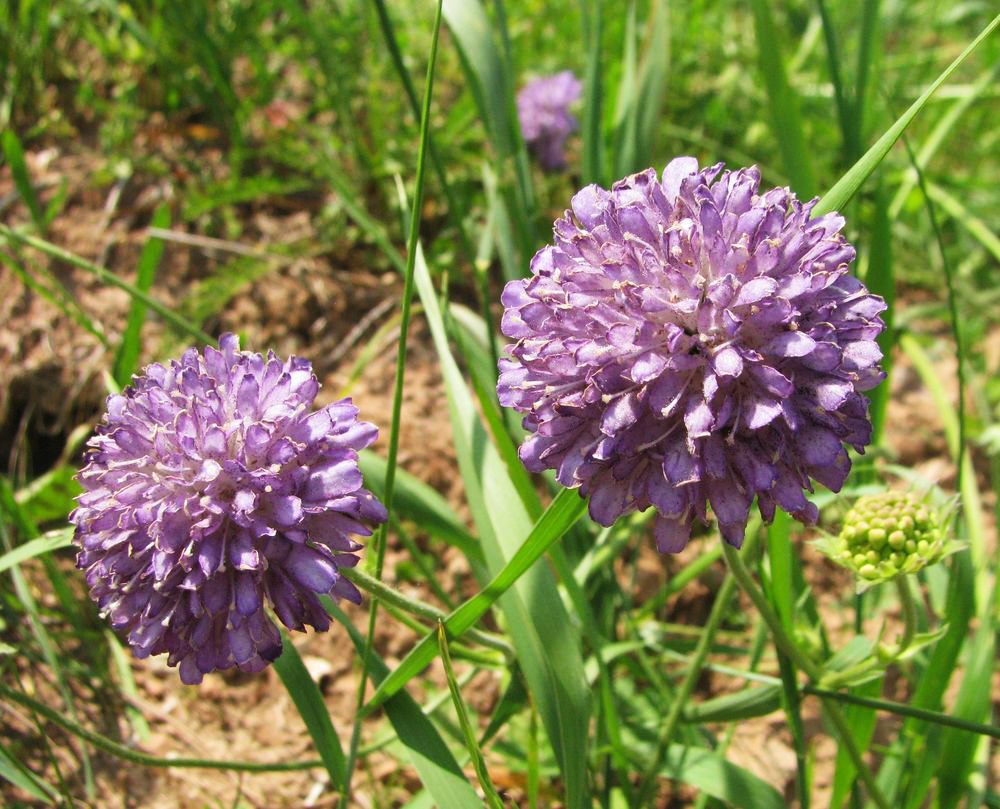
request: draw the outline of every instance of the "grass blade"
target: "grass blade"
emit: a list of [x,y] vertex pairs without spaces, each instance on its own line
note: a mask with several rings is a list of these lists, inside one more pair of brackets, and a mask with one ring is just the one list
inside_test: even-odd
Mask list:
[[179,332],[194,337],[198,342],[213,346],[216,340],[166,306],[104,268],[90,262],[68,251],[42,239],[20,233],[5,225],[0,225],[0,236],[8,241],[15,242],[29,246],[49,256],[63,261],[92,273],[103,282],[122,289],[135,299],[141,302],[154,311]]
[[[397,693],[384,703],[385,712],[423,782],[439,807],[481,809],[482,803],[475,794],[451,752],[419,705],[405,692]],[[378,655],[371,649],[346,615],[329,599],[323,598],[324,603],[331,615],[345,627],[359,654],[368,654],[370,658],[370,674],[376,685],[382,685],[390,675],[388,668]]]
[[20,141],[12,129],[6,129],[0,138],[4,157],[11,171],[11,175],[18,193],[22,201],[28,209],[32,220],[38,232],[43,233],[45,226],[44,213],[29,174],[22,146]]
[[23,543],[0,556],[0,573],[10,568],[36,556],[66,547],[71,546],[73,532],[72,527],[51,532]]
[[[563,489],[548,507],[518,551],[485,588],[454,610],[443,623],[449,637],[453,640],[475,624],[486,612],[541,556],[552,544],[560,539],[584,512],[586,505],[574,490]],[[369,713],[402,688],[435,658],[435,637],[432,632],[418,643],[382,684],[365,708],[365,714]]]
[[802,123],[798,95],[789,84],[769,0],[752,0],[751,4],[754,20],[759,63],[767,91],[775,136],[779,144],[785,168],[791,182],[791,187],[801,199],[812,199],[818,186],[810,152],[807,148]]
[[318,687],[310,675],[287,633],[282,632],[283,652],[274,663],[275,669],[293,702],[307,729],[318,753],[331,779],[331,783],[335,789],[341,788],[345,777],[345,757],[322,696]]
[[[559,596],[552,573],[545,566],[528,564],[520,573],[513,593],[505,595],[501,603],[523,672],[564,775],[570,809],[585,803],[587,730],[590,712],[590,693],[586,685],[577,632],[566,630],[573,625]],[[467,497],[490,570],[497,574],[525,550],[517,544],[519,538],[533,533],[530,518],[503,461],[482,424],[474,402],[449,347],[443,318],[425,262],[418,254],[415,280],[444,376],[455,447]]]
[[[133,297],[121,342],[115,356],[112,373],[113,377],[120,387],[127,385],[137,368],[140,355],[141,339],[141,328],[145,318],[147,307],[141,300]],[[148,236],[137,263],[135,287],[144,294],[148,294],[152,286],[156,271],[164,249],[164,242],[154,236]],[[166,229],[170,227],[170,212],[167,204],[161,204],[155,211],[151,221],[151,227]]]
[[448,648],[448,639],[442,622],[438,624],[438,640],[440,656],[444,665],[449,690],[459,720],[466,746],[474,765],[480,785],[485,796],[487,805],[492,809],[503,809],[503,803],[491,780],[473,728],[470,722],[467,709],[455,677]]
[[0,777],[28,794],[33,798],[48,805],[55,805],[55,798],[59,796],[57,790],[48,784],[22,765],[0,745]]
[[[430,134],[430,116],[432,103],[435,71],[442,20],[443,0],[438,0],[434,18],[431,50],[426,73],[420,123],[414,194],[407,238],[407,256],[400,313],[400,333],[396,363],[384,490],[384,502],[387,513],[387,520],[374,535],[375,565],[374,576],[376,580],[381,580],[388,541],[388,526],[392,516],[394,491],[400,435],[401,416],[415,271]],[[379,602],[376,597],[370,601],[367,635],[357,698],[357,714],[354,722],[342,791],[342,804],[349,803],[352,776],[360,738],[360,710],[363,705],[372,653]]]
[[813,210],[813,215],[816,216],[842,209],[886,155],[913,119],[922,109],[928,100],[962,63],[1000,24],[1000,15],[997,15],[983,30],[916,100],[903,114],[878,140],[834,185],[819,201]]
[[603,91],[601,55],[603,22],[603,3],[598,0],[581,0],[585,20],[584,33],[587,50],[587,59],[584,80],[584,106],[582,126],[583,152],[582,180],[584,184],[595,183],[604,185],[602,127]]

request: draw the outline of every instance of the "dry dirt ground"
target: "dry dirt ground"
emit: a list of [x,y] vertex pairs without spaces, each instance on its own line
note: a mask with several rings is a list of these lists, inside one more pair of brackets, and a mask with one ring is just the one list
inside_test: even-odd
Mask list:
[[[112,352],[2,263],[0,267],[0,462],[5,473],[21,476],[42,471],[58,457],[69,430],[96,417],[103,398],[102,372],[111,365]],[[359,351],[398,301],[400,285],[394,273],[369,271],[364,251],[315,255],[283,264],[238,294],[206,328],[242,332],[249,347],[310,358],[323,384],[321,405],[343,393]],[[140,693],[135,701],[152,728],[146,740],[131,739],[126,721],[109,728],[107,712],[91,711],[90,723],[157,756],[288,762],[314,757],[306,730],[272,669],[257,675],[209,675],[201,687],[185,687],[159,658],[131,662]],[[32,174],[49,195],[64,178],[68,185],[67,205],[47,235],[52,241],[131,280],[152,209],[171,194],[170,183],[133,180],[116,190],[93,191],[90,172],[95,155],[50,151],[28,155]],[[336,806],[336,798],[326,789],[324,770],[252,775],[196,769],[147,769],[99,754],[95,759],[99,808],[178,809],[235,806],[259,808]],[[413,328],[404,400],[400,459],[405,468],[441,492],[462,514],[462,495],[446,423],[446,402],[428,335],[419,317]],[[910,369],[899,366],[889,413],[890,444],[901,460],[948,487],[954,478],[932,405]],[[349,739],[357,686],[354,655],[347,650],[343,631],[297,637],[295,643],[321,687],[340,739]],[[781,713],[739,725],[728,756],[791,795],[796,761]],[[102,285],[87,273],[25,251],[20,256],[59,280],[116,345],[129,303],[126,294]],[[414,772],[391,757],[377,752],[355,776],[354,804],[359,807],[400,805],[420,787]],[[158,273],[154,294],[169,305],[231,255],[216,248],[169,243]],[[396,334],[387,334],[351,390],[366,420],[389,424]],[[313,234],[309,210],[241,208],[244,230],[239,242],[256,247],[308,238]],[[850,617],[839,605],[851,581],[803,545],[806,567],[833,635],[848,637]],[[667,604],[671,620],[697,625],[706,618],[721,571],[713,569]],[[635,555],[637,599],[656,591],[670,574],[700,550],[696,545],[680,558],[661,558],[646,540]],[[377,650],[391,667],[406,653],[415,635],[390,617],[381,618],[377,629]],[[447,587],[469,577],[465,559],[417,534],[417,540],[435,556]],[[836,750],[828,737],[815,744],[816,805],[824,805]],[[2,704],[0,723],[4,737],[29,740],[39,731],[21,709]],[[497,677],[483,672],[464,691],[478,713],[489,711],[498,695]],[[81,795],[79,771],[62,730],[44,727],[59,755],[62,774]],[[23,217],[9,174],[0,173],[0,216],[10,223]],[[493,774],[515,804],[521,802],[523,778],[494,757]],[[689,806],[689,793],[665,787],[659,806]],[[167,337],[159,323],[149,322],[144,345],[156,351]],[[411,584],[397,581],[395,565],[405,554],[392,544],[385,576],[406,590]],[[734,687],[724,677],[705,677],[700,697]],[[822,736],[815,700],[807,700],[809,732]],[[23,686],[51,697],[51,684],[34,678]],[[377,719],[365,725],[365,741],[373,739],[383,724]],[[55,776],[39,747],[32,764]],[[4,784],[0,792],[8,802],[26,798]],[[361,627],[366,610],[350,610]]]

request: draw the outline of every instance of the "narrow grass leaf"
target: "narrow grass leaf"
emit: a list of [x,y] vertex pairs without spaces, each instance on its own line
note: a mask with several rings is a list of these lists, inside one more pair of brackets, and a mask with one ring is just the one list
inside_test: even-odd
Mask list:
[[37,556],[72,545],[73,532],[71,528],[66,528],[48,533],[19,545],[0,556],[0,573],[12,567]]
[[[121,388],[127,385],[137,368],[141,350],[141,330],[147,310],[147,305],[137,298],[132,299],[124,332],[113,362],[112,376]],[[135,288],[143,293],[148,295],[152,287],[156,271],[164,249],[164,241],[149,235],[140,254],[136,269]],[[155,211],[151,221],[151,227],[166,229],[170,227],[170,211],[167,204],[163,202]]]
[[122,289],[134,299],[139,300],[162,317],[165,321],[179,332],[193,337],[201,343],[209,345],[215,345],[215,339],[176,313],[170,308],[138,289],[132,284],[123,280],[105,268],[97,265],[42,239],[20,233],[5,225],[0,225],[0,237],[10,242],[15,242],[29,246],[49,256],[63,261],[91,273],[104,283]]
[[782,51],[769,0],[752,0],[751,4],[754,20],[759,64],[767,92],[774,133],[780,148],[785,169],[791,181],[791,187],[801,199],[810,199],[815,195],[818,185],[810,151],[807,147],[803,128],[798,95],[789,83],[782,55]]
[[[452,612],[444,622],[449,638],[456,639],[479,620],[486,612],[541,556],[555,542],[559,540],[585,511],[586,504],[574,490],[563,489],[550,504],[520,548],[487,586]],[[384,681],[366,706],[365,712],[369,713],[402,688],[433,660],[436,652],[434,633],[429,633],[410,652]]]
[[[394,511],[419,525],[421,529],[448,542],[458,548],[473,562],[484,563],[485,559],[478,541],[470,534],[447,502],[437,491],[402,469],[397,469],[394,496]],[[381,496],[384,491],[387,461],[369,450],[359,452],[359,465],[367,485],[376,495]]]
[[922,109],[928,100],[964,61],[1000,24],[1000,15],[997,15],[983,30],[876,142],[821,198],[813,210],[813,215],[816,216],[842,209],[883,159],[913,119]]
[[[992,714],[992,676],[996,658],[996,635],[995,628],[984,622],[970,641],[970,654],[952,712],[955,716],[972,721],[990,723]],[[950,728],[944,731],[941,743],[941,756],[938,771],[938,806],[942,809],[956,809],[969,787],[969,776],[972,770],[980,737],[967,731]]]
[[55,805],[54,798],[58,797],[58,791],[22,765],[0,743],[0,777],[26,793],[36,800],[49,805]]
[[492,809],[503,809],[503,803],[490,778],[487,767],[470,721],[467,709],[454,673],[449,652],[447,635],[442,622],[438,624],[438,644],[448,686],[467,748],[488,806]]
[[[586,754],[590,704],[577,633],[562,603],[552,573],[543,565],[527,566],[512,593],[505,595],[501,602],[528,686],[535,700],[565,779],[568,806],[584,806],[586,789]],[[455,448],[470,507],[490,570],[497,574],[524,549],[518,546],[519,538],[532,533],[531,520],[501,458],[483,426],[465,382],[449,348],[444,322],[422,253],[416,253],[416,281],[444,377]]]
[[583,154],[582,179],[584,184],[595,183],[604,185],[603,168],[603,136],[601,124],[602,120],[603,98],[602,37],[603,33],[603,2],[599,0],[580,0],[584,16],[584,35],[587,56],[584,79],[584,105],[582,125]]
[[45,224],[43,211],[35,189],[30,177],[21,143],[14,131],[8,127],[0,137],[4,157],[10,169],[12,178],[16,189],[22,201],[28,209],[34,224],[39,233],[43,232]]
[[889,216],[887,192],[881,179],[875,194],[873,219],[869,238],[868,269],[864,280],[870,292],[885,299],[887,308],[882,317],[886,329],[878,336],[877,341],[883,355],[882,366],[886,376],[882,383],[869,393],[871,418],[873,429],[872,444],[879,444],[884,430],[886,412],[890,393],[893,356],[896,338],[894,325],[895,305],[895,283],[892,247],[892,224]]
[[342,786],[345,776],[345,757],[338,737],[333,727],[328,710],[318,687],[312,678],[287,633],[282,632],[283,651],[273,665],[303,721],[331,779],[331,784],[338,789]]
[[[434,798],[437,806],[458,809],[481,809],[482,805],[449,749],[429,719],[414,700],[406,692],[398,692],[384,703],[385,712],[397,735],[399,741],[405,748],[422,782]],[[383,684],[390,675],[388,668],[378,655],[366,645],[365,640],[353,625],[349,618],[329,599],[324,599],[324,604],[333,617],[342,624],[349,634],[358,654],[369,654],[369,674],[377,685]],[[428,636],[433,640],[435,636],[433,632]]]

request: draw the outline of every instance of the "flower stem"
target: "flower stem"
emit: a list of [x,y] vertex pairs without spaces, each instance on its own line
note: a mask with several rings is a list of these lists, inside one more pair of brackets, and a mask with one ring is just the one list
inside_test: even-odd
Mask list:
[[[387,521],[375,535],[375,579],[381,579],[388,538],[387,530],[388,518],[392,515],[394,487],[400,430],[403,389],[407,351],[407,339],[415,281],[415,263],[419,239],[420,221],[430,129],[430,111],[441,22],[443,0],[438,0],[435,16],[430,55],[426,73],[417,158],[415,184],[407,242],[407,251],[400,319],[400,333],[397,358],[384,492],[385,506],[388,512]],[[350,802],[351,781],[360,743],[361,721],[375,631],[378,602],[377,597],[370,604],[367,634],[356,703],[355,719],[345,769],[345,780],[341,787],[341,804],[347,806]]]
[[320,759],[292,762],[284,761],[275,763],[235,761],[193,758],[160,758],[134,749],[86,728],[47,705],[21,692],[0,684],[0,694],[3,698],[19,704],[95,747],[118,758],[148,767],[173,768],[195,768],[262,773],[266,772],[297,771],[324,767]]
[[[421,618],[434,622],[447,620],[448,614],[432,605],[406,595],[380,580],[357,568],[341,568],[340,573],[347,579],[381,601]],[[514,651],[508,642],[498,635],[470,627],[464,634],[465,638],[501,652],[509,662],[514,659]]]
[[[669,712],[659,734],[653,758],[640,786],[639,805],[645,805],[649,802],[651,790],[656,782],[656,776],[663,758],[702,670],[713,641],[729,606],[737,583],[735,577],[731,574],[726,576],[717,594],[707,622],[701,634],[683,680],[677,692],[673,696],[673,701]],[[746,543],[747,552],[751,552],[756,545],[756,531]]]
[[916,632],[917,620],[917,608],[909,581],[909,576],[904,574],[896,577],[895,581],[903,614],[904,626],[903,634],[894,650],[893,657],[899,657],[910,645]]
[[[802,653],[785,631],[780,620],[771,607],[766,597],[753,580],[739,553],[732,547],[724,543],[723,554],[727,564],[736,581],[753,602],[770,629],[775,645],[816,685],[822,679],[822,671],[816,663]],[[865,762],[841,710],[833,700],[820,696],[823,706],[835,727],[838,736],[854,765],[858,775],[864,783],[870,797],[880,809],[890,809],[890,805],[879,788],[871,771]]]

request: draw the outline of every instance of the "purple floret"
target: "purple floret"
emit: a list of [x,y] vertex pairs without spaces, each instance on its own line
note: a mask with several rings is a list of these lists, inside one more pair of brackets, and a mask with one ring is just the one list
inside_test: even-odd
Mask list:
[[189,349],[178,362],[149,365],[122,394],[109,397],[106,416],[88,445],[87,464],[77,476],[84,490],[70,519],[75,525],[79,568],[85,571],[91,595],[116,629],[124,630],[136,657],[166,652],[185,683],[197,684],[207,672],[235,667],[251,673],[263,669],[281,653],[281,634],[264,609],[269,607],[289,630],[326,629],[330,621],[317,595],[324,594],[360,602],[360,593],[338,570],[357,565],[360,546],[351,535],[371,535],[367,524],[386,520],[385,508],[363,485],[356,452],[376,440],[376,427],[357,420],[357,411],[348,398],[311,412],[319,385],[308,360],[240,351],[236,336],[223,335],[220,348]]
[[520,447],[520,457],[530,471],[555,470],[558,481],[590,497],[590,515],[601,525],[611,525],[620,515],[656,506],[655,535],[659,550],[677,552],[687,544],[695,517],[704,522],[710,502],[725,541],[740,546],[754,496],[765,521],[770,522],[778,505],[802,522],[815,522],[818,510],[804,496],[814,480],[837,492],[852,466],[844,444],[861,453],[872,438],[865,392],[883,380],[876,337],[882,332],[885,303],[847,272],[856,252],[840,233],[845,221],[837,213],[811,218],[814,202],[803,204],[785,187],[759,194],[757,167],[721,173],[721,164],[702,170],[693,157],[673,159],[659,179],[652,168],[621,180],[608,191],[592,184],[573,196],[572,210],[554,224],[555,243],[540,250],[531,262],[532,278],[509,282],[504,291],[503,333],[516,341],[500,364],[500,402],[525,414],[523,424],[531,434]]
[[518,93],[517,100],[518,115],[524,140],[543,168],[550,171],[557,171],[566,168],[564,152],[565,140],[579,127],[576,119],[568,110],[581,97],[582,85],[570,70],[566,70],[556,74],[531,81]]

